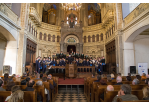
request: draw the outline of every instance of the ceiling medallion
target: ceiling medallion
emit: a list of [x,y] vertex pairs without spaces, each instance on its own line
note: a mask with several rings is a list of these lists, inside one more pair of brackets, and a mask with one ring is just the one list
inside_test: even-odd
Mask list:
[[65,9],[63,10],[76,10],[76,11],[80,10],[80,9],[82,5],[82,3],[61,3],[63,8]]

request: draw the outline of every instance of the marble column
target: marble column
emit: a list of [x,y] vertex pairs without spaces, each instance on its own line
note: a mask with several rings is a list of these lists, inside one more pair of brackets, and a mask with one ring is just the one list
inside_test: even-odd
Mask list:
[[83,44],[80,44],[80,48],[78,49],[80,49],[79,51],[80,55],[83,51]]

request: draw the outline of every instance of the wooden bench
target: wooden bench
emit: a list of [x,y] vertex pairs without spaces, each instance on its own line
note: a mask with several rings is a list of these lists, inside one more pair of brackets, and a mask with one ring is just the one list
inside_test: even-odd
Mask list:
[[[36,99],[37,95],[35,91],[24,91],[24,102],[37,102],[37,97]],[[7,97],[8,95],[9,97],[11,95],[11,91],[0,91],[0,102],[5,102],[5,100]]]
[[[54,94],[54,91],[56,91],[55,88],[54,89],[50,91],[51,97],[52,102],[54,102],[56,98],[56,94]],[[53,85],[53,79],[49,80],[46,80]]]
[[38,92],[38,94],[42,96],[43,102],[46,102],[45,91],[44,85],[42,86],[36,86],[32,87]]
[[[118,91],[114,90],[116,91],[107,91],[109,92],[104,91],[104,102],[112,102],[113,98],[118,94]],[[140,101],[143,97],[143,93],[142,90],[132,90],[131,92],[132,94],[137,96]]]

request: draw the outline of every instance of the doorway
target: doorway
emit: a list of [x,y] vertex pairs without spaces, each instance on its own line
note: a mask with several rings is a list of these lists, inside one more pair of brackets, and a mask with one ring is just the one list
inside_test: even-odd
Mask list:
[[68,45],[67,48],[67,52],[71,53],[72,51],[75,52],[76,52],[76,46],[74,45]]

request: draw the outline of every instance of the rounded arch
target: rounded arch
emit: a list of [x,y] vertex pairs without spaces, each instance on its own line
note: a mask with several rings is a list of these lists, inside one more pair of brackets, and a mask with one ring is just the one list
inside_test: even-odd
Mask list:
[[131,34],[129,34],[131,35],[126,38],[126,42],[133,42],[133,41],[140,33],[149,28],[149,25],[144,25],[146,26],[143,26],[137,29]]
[[65,37],[64,43],[68,43],[68,41],[71,37],[72,38],[75,40],[75,43],[79,43],[79,40],[77,36],[73,35],[69,35]]
[[17,35],[15,39],[15,36],[8,30],[11,30],[6,28],[8,27],[4,27],[0,25],[0,31],[8,41],[12,40],[10,41],[16,41]]

